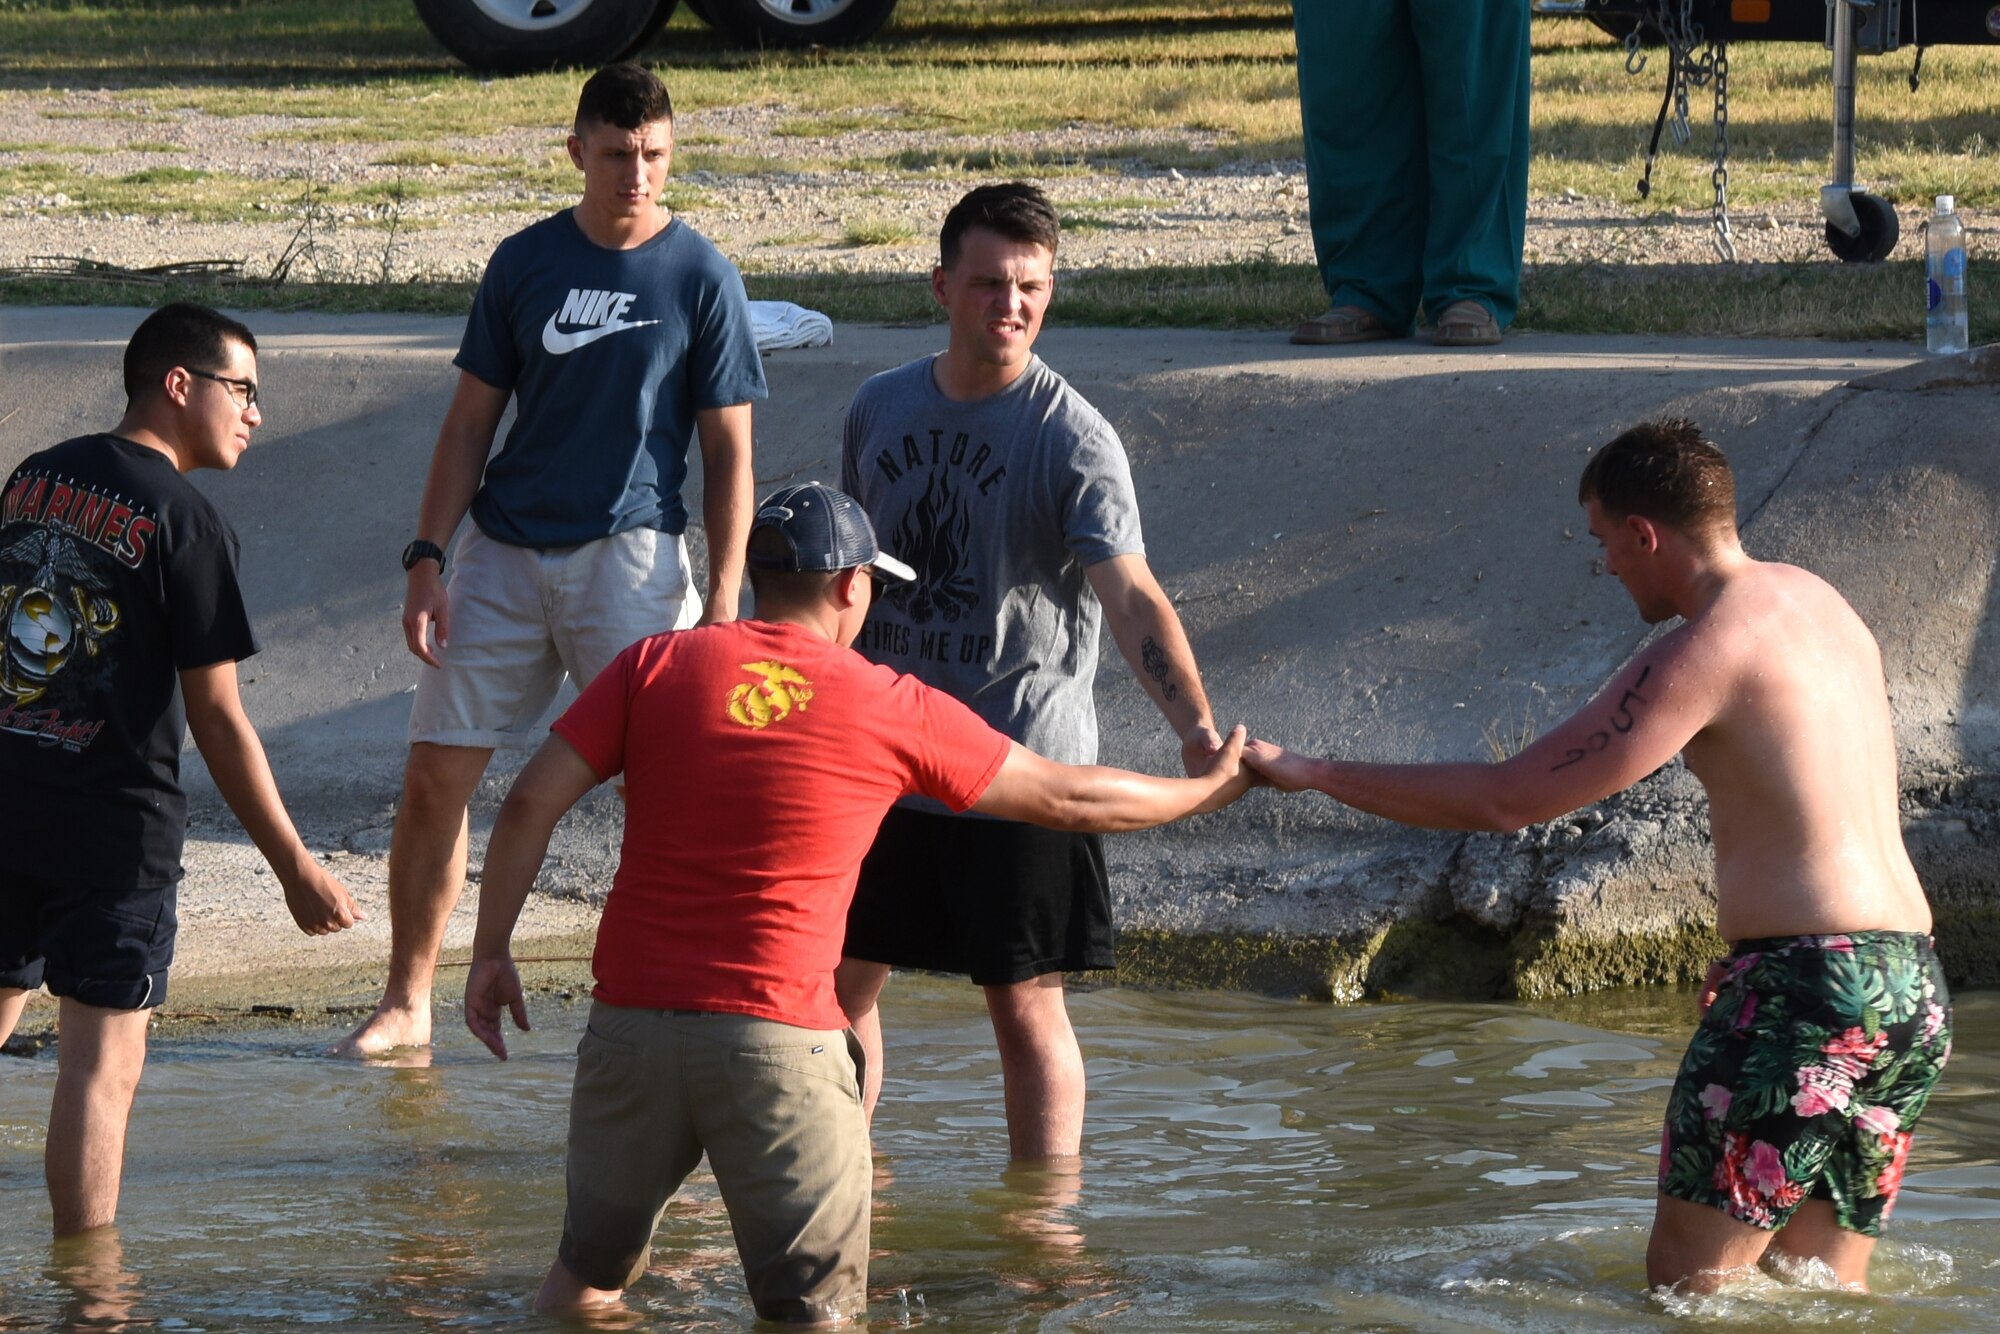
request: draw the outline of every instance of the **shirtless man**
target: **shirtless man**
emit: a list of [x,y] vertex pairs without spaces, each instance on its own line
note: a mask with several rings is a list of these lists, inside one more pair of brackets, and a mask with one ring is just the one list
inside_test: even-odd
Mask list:
[[1771,1255],[1823,1260],[1846,1286],[1865,1288],[1867,1262],[1897,1192],[1913,1128],[1950,1050],[1950,1000],[1928,936],[1933,918],[1900,836],[1895,745],[1879,651],[1871,633],[1835,590],[1806,570],[1749,558],[1736,534],[1733,479],[1724,456],[1687,421],[1665,421],[1628,430],[1590,460],[1578,489],[1594,536],[1646,622],[1685,621],[1632,658],[1588,706],[1503,764],[1382,765],[1307,758],[1261,742],[1246,751],[1254,766],[1285,791],[1313,787],[1352,807],[1422,827],[1510,832],[1564,814],[1628,788],[1681,753],[1710,796],[1720,933],[1734,948],[1710,970],[1700,995],[1704,1014],[1668,1101],[1655,1221],[1647,1255],[1648,1283],[1704,1292]]

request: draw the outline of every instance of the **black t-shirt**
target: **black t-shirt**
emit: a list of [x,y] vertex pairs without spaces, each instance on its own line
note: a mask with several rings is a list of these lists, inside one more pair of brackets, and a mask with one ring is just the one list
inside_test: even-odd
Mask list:
[[237,577],[238,539],[220,513],[158,452],[110,434],[74,438],[25,460],[6,484],[0,514],[0,807],[24,844],[30,873],[93,887],[157,886],[178,881],[187,816],[178,763],[186,728],[178,671],[244,659],[257,651]]

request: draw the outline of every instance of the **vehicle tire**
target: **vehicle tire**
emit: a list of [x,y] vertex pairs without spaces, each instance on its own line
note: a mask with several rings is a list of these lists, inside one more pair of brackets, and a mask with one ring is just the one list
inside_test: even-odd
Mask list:
[[750,48],[856,44],[874,35],[885,23],[895,7],[896,0],[702,0],[710,24],[736,44]]
[[488,73],[511,74],[574,67],[598,67],[632,54],[652,39],[671,15],[678,0],[413,0],[418,13],[427,28],[448,51],[472,69]]
[[1857,191],[1848,195],[1861,226],[1858,235],[1850,236],[1830,222],[1826,224],[1825,233],[1828,247],[1837,258],[1848,263],[1876,262],[1886,258],[1899,238],[1899,222],[1893,207],[1880,197]]

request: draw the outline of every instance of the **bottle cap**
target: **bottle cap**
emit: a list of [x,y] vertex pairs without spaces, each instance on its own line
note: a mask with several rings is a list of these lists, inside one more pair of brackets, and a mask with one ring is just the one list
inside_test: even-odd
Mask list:
[[1950,213],[1954,211],[1955,204],[1954,195],[1942,194],[1935,197],[1935,210],[1938,215]]

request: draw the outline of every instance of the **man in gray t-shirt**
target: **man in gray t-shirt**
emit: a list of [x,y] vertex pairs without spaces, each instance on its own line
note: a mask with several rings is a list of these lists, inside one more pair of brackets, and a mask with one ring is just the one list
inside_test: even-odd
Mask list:
[[[1089,404],[1031,351],[1051,294],[1058,229],[1055,211],[1036,187],[1016,183],[974,189],[946,216],[932,289],[951,323],[946,351],[871,378],[856,395],[845,425],[841,488],[860,500],[884,541],[915,567],[917,580],[885,592],[854,645],[863,654],[954,695],[1019,744],[1066,763],[1094,764],[1098,737],[1092,696],[1102,622],[1179,738],[1190,773],[1221,744],[1182,625],[1147,566],[1128,463],[1115,431]],[[836,988],[866,1052],[866,1103],[871,1116],[882,1078],[882,1033],[876,1003],[892,965],[967,973],[984,989],[1001,1056],[1013,1159],[1054,1160],[1079,1154],[1084,1100],[1084,1065],[1064,1004],[1063,972],[1114,966],[1109,890],[1100,838],[948,812],[920,798],[908,798],[888,816],[862,869]]]

